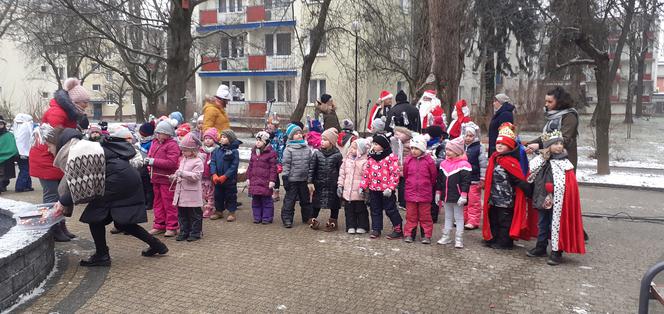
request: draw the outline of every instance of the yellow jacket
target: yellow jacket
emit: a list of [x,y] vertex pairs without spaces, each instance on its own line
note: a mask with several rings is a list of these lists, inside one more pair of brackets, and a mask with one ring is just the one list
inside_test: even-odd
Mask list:
[[203,124],[203,132],[210,128],[214,127],[219,131],[230,129],[230,122],[226,113],[224,109],[212,102],[206,102],[203,108],[203,113],[204,117]]

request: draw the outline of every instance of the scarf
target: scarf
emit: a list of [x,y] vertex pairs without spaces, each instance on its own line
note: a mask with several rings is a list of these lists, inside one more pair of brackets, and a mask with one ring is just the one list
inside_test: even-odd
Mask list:
[[290,140],[289,139],[288,144],[306,144],[305,140],[303,139],[301,140]]
[[546,110],[546,118],[547,122],[543,128],[543,132],[549,133],[555,130],[561,130],[562,125],[562,118],[565,114],[572,113],[578,116],[577,111],[573,108],[569,108],[561,110]]
[[3,163],[15,157],[19,152],[17,148],[15,139],[13,134],[8,132],[3,132],[5,133],[0,133],[0,163]]
[[213,152],[214,150],[218,148],[218,145],[212,145],[214,146],[206,147],[208,146],[203,146],[202,148],[205,153],[209,154]]
[[381,152],[377,153],[372,150],[369,152],[369,156],[375,160],[377,161],[381,161],[383,159],[387,157],[392,153],[391,148],[388,147]]

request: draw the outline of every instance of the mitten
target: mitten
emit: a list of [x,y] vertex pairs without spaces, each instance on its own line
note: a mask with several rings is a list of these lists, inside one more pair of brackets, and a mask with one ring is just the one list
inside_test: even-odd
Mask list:
[[384,197],[388,197],[388,198],[392,196],[392,191],[391,189],[387,189],[383,191],[383,195]]
[[221,175],[223,176],[219,176],[218,179],[218,183],[220,184],[224,184],[226,182],[227,178],[225,175]]
[[441,200],[441,193],[439,192],[437,192],[435,196],[435,202],[436,204],[440,204]]
[[343,187],[339,186],[337,189],[337,195],[340,199],[342,197],[343,193]]
[[459,206],[464,206],[467,202],[467,198],[464,196],[462,196],[458,199],[457,204]]
[[147,165],[153,165],[154,163],[154,158],[145,158],[144,163]]
[[274,189],[275,185],[275,182],[269,182],[268,186],[270,189]]
[[219,184],[219,176],[217,174],[213,174],[212,176],[212,180],[213,184]]

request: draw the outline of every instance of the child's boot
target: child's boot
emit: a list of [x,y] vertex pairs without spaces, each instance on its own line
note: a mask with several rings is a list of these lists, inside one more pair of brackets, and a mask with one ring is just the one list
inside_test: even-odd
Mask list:
[[236,216],[234,212],[230,213],[229,214],[227,217],[226,221],[229,222],[234,222],[236,220]]
[[310,218],[307,222],[307,223],[311,229],[316,230],[318,230],[320,226],[320,222],[315,218]]
[[529,257],[543,257],[547,256],[547,242],[542,242],[538,241],[533,249],[527,251],[526,255]]
[[547,262],[548,265],[554,266],[558,265],[562,263],[562,252],[560,251],[551,251],[551,253]]
[[386,236],[387,239],[391,239],[390,240],[403,238],[403,232],[400,225],[396,225],[398,226],[395,226],[392,232]]
[[323,231],[328,232],[332,232],[338,230],[337,221],[338,220],[330,218],[326,224],[325,230]]
[[451,238],[450,235],[451,230],[443,230],[443,234],[441,238],[437,243],[441,245],[445,245],[453,243]]
[[215,220],[222,219],[223,217],[223,212],[219,211],[215,211],[210,217],[211,220]]
[[457,228],[455,235],[455,248],[463,248],[463,227],[459,228]]

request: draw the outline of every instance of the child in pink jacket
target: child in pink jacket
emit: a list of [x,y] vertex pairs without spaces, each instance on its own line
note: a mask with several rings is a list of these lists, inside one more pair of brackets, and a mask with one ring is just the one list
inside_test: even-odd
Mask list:
[[403,176],[405,180],[406,222],[404,229],[406,243],[413,243],[416,232],[416,229],[419,223],[424,231],[424,235],[420,241],[424,244],[431,244],[431,240],[433,229],[433,222],[431,212],[431,203],[433,199],[433,190],[430,188],[436,184],[437,176],[435,161],[432,156],[426,153],[427,143],[426,139],[422,136],[414,137],[410,142],[410,156],[406,157],[403,167]]
[[202,179],[202,183],[203,211],[203,218],[208,218],[215,212],[214,197],[214,185],[211,180],[210,163],[212,152],[220,146],[217,143],[219,136],[216,128],[208,128],[203,134],[203,144],[199,152],[199,156],[203,162],[204,169]]
[[346,229],[349,234],[365,234],[369,228],[369,217],[367,208],[364,197],[359,193],[360,189],[359,187],[362,180],[367,161],[367,154],[369,147],[369,140],[365,139],[358,139],[352,142],[340,168],[337,192],[338,196],[345,201],[345,209]]
[[145,161],[149,166],[151,181],[153,185],[154,197],[153,207],[154,217],[154,226],[149,232],[154,235],[162,233],[167,237],[175,236],[178,229],[178,213],[177,209],[173,204],[174,193],[170,190],[170,186],[169,176],[175,173],[178,167],[178,162],[180,154],[180,150],[177,143],[173,138],[175,135],[174,127],[167,121],[160,121],[155,129],[155,137],[149,151]]
[[179,168],[170,178],[176,185],[173,203],[178,209],[178,219],[180,227],[180,232],[176,239],[178,241],[186,240],[190,242],[195,241],[200,239],[202,231],[202,212],[201,208],[203,201],[201,192],[201,182],[203,170],[203,161],[199,158],[198,153],[201,142],[193,133],[188,133],[182,139],[179,146],[182,150],[182,158],[179,164]]
[[371,216],[372,230],[370,236],[371,239],[379,238],[383,228],[383,209],[393,225],[393,231],[386,237],[389,239],[399,239],[403,237],[402,226],[402,219],[396,206],[396,199],[395,190],[398,184],[400,175],[398,157],[391,152],[390,141],[384,134],[375,134],[373,138],[372,146],[362,180],[360,184],[361,193],[368,189],[371,212]]

